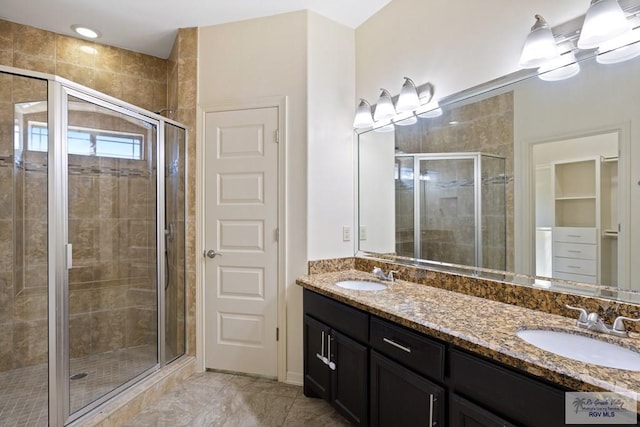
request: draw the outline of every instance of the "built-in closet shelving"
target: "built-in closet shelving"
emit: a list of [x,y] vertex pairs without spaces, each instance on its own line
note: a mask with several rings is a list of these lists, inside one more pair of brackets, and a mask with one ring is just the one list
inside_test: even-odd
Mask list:
[[585,283],[615,285],[617,281],[617,179],[618,173],[617,158],[592,157],[551,163],[554,225],[552,234],[553,242],[553,276],[560,279],[573,280]]

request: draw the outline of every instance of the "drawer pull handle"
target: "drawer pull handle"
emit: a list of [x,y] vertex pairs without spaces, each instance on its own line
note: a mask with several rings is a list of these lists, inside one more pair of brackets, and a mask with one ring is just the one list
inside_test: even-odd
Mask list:
[[408,353],[411,353],[411,348],[407,347],[397,343],[392,340],[385,337],[384,339],[383,337],[383,341],[391,345],[404,351]]
[[576,269],[580,269],[582,267],[578,266],[573,266],[569,265],[568,268]]
[[575,238],[580,238],[581,236],[582,235],[569,234],[568,237]]
[[434,398],[433,394],[430,394],[429,397],[429,426],[433,426],[433,418],[434,402]]
[[576,250],[568,250],[568,252],[573,253],[579,254],[583,252],[582,251]]

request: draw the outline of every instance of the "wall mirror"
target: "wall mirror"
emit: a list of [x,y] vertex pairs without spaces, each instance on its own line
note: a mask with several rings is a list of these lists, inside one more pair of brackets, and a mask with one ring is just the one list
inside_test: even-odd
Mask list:
[[601,64],[591,55],[579,62],[580,72],[572,78],[559,81],[545,81],[530,72],[518,72],[441,100],[443,115],[415,120],[412,124],[399,122],[385,132],[370,130],[358,134],[358,251],[369,256],[392,255],[411,264],[424,263],[441,268],[451,265],[471,266],[474,274],[515,274],[523,284],[637,302],[640,294],[640,263],[634,261],[640,257],[640,222],[632,220],[640,215],[640,57],[616,64]]

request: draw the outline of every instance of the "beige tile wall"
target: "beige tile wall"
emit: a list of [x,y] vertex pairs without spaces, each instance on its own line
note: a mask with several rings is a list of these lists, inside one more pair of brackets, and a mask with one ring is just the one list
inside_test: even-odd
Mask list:
[[[126,227],[105,214],[116,206],[127,204],[134,210],[141,199],[135,195],[150,184],[148,179],[129,177],[125,179],[96,175],[88,177],[73,177],[70,182],[71,196],[77,197],[75,210],[78,217],[71,219],[70,231],[79,233],[80,241],[95,242],[79,248],[77,253],[86,264],[73,269],[70,278],[72,357],[122,346],[139,345],[155,339],[155,309],[149,303],[153,298],[155,284],[150,282],[148,239],[154,234],[148,219],[128,217]],[[41,72],[55,74],[152,111],[170,107],[177,111],[171,118],[187,124],[189,133],[186,164],[194,164],[195,151],[197,32],[196,28],[179,30],[170,59],[163,59],[66,36],[6,21],[0,19],[0,64]],[[4,209],[16,201],[16,215],[26,206],[36,206],[46,200],[46,178],[43,172],[13,170],[13,103],[20,99],[33,100],[34,83],[0,75],[0,100],[12,100],[0,103],[0,164],[7,161],[11,167],[0,167],[0,178],[3,183],[14,181],[14,185],[0,187],[0,211],[0,370],[46,362],[46,269],[45,265],[46,217],[13,222],[13,209]],[[195,167],[189,167],[187,202],[187,264],[188,348],[190,354],[195,354],[195,202],[194,196]],[[11,244],[15,233],[28,238],[16,240],[15,248]],[[46,99],[46,86],[42,91],[42,99]],[[30,197],[27,204],[20,197]],[[121,250],[127,256],[116,256]],[[130,245],[127,252],[122,245]],[[125,193],[129,199],[121,200]],[[138,207],[146,210],[150,205]]]
[[0,19],[0,65],[8,66],[57,75],[152,111],[156,111],[167,106],[167,60],[93,42],[66,36]]
[[174,112],[170,117],[186,125],[188,134],[186,159],[187,167],[186,203],[187,201],[186,234],[187,322],[187,353],[195,356],[196,346],[195,319],[196,272],[195,267],[195,185],[196,131],[197,73],[197,55],[198,33],[197,28],[179,29],[178,34],[168,61],[168,106]]
[[[438,153],[481,152],[500,156],[506,159],[506,173],[508,181],[506,189],[506,222],[498,215],[484,215],[486,230],[498,230],[506,228],[506,271],[513,271],[514,226],[513,183],[513,94],[510,92],[466,105],[454,106],[445,110],[443,115],[437,118],[421,119],[413,126],[396,126],[396,147],[404,153]],[[430,236],[425,236],[428,249],[433,256],[425,258],[464,264],[474,264],[468,260],[451,258],[460,255],[461,252],[451,247],[452,235],[431,232]],[[448,209],[457,213],[468,211],[472,212],[472,206],[464,206],[460,201],[466,197],[457,198],[460,191],[471,191],[471,187],[443,190],[441,206],[431,205],[442,213],[446,213]],[[504,254],[502,250],[496,250],[495,240],[488,239],[484,244],[485,254],[496,259],[501,258]],[[413,215],[406,215],[398,218],[397,230],[407,229],[412,235]],[[453,228],[458,235],[456,240],[462,242],[472,241],[473,229],[466,230]],[[400,192],[397,198],[397,203],[413,203],[412,187]],[[463,178],[460,170],[449,169],[446,173],[445,182]],[[495,207],[495,199],[489,204],[490,194],[483,200],[488,207]],[[414,247],[408,242],[402,249],[412,252]],[[398,235],[396,239],[404,241],[408,236]],[[447,220],[453,216],[443,215],[443,221]],[[452,224],[447,224],[446,229],[452,229]],[[440,216],[432,215],[429,220]],[[457,122],[454,126],[449,123]],[[496,237],[493,232],[492,239]]]

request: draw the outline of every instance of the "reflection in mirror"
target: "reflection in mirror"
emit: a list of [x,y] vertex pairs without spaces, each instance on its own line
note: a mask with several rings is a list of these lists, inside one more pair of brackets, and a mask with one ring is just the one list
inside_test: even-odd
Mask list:
[[[581,73],[568,80],[549,82],[532,75],[519,72],[441,100],[442,117],[420,118],[411,126],[395,126],[395,132],[381,134],[370,130],[359,134],[359,251],[407,257],[411,262],[433,261],[484,267],[532,277],[528,282],[535,286],[553,287],[574,292],[615,296],[617,290],[639,290],[640,282],[630,280],[640,276],[640,264],[631,262],[640,255],[640,227],[636,228],[630,219],[640,215],[639,166],[640,147],[632,142],[632,135],[640,134],[640,102],[636,99],[640,89],[640,57],[618,64],[600,64],[592,57],[580,61]],[[481,153],[504,159],[504,166],[477,169],[473,172],[460,160],[444,162],[442,155]],[[497,192],[478,190],[479,195],[466,197],[454,187],[467,185],[471,193],[482,183],[503,184],[504,210]],[[500,251],[506,254],[504,263],[484,263]],[[463,245],[483,254],[480,263],[477,255],[463,257]],[[577,283],[603,285],[616,288],[599,291]],[[473,217],[474,227],[456,223],[462,217]],[[485,222],[482,212],[503,215]],[[475,215],[475,208],[468,200],[477,202],[481,215]],[[436,162],[427,159],[433,154],[439,155]],[[485,239],[496,247],[489,248]]]

